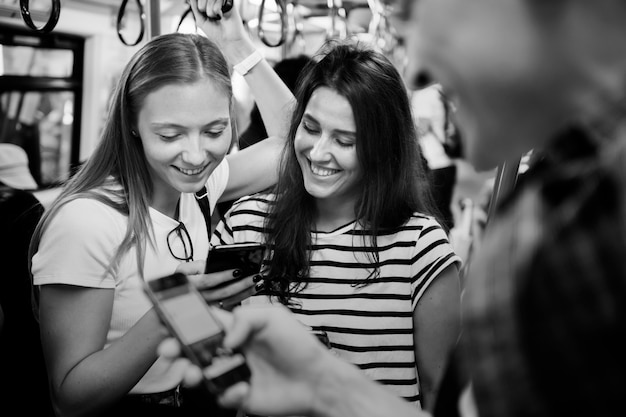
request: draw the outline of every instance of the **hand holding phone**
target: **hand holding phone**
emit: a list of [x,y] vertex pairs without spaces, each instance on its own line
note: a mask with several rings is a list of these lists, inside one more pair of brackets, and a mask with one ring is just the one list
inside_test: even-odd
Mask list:
[[239,269],[241,272],[241,276],[247,276],[260,273],[263,259],[265,255],[266,245],[252,242],[250,243],[241,243],[222,245],[216,245],[210,248],[207,258],[205,274],[233,269]]
[[219,245],[210,248],[203,276],[191,277],[207,302],[219,304],[222,308],[229,309],[237,305],[243,300],[255,294],[264,289],[264,282],[260,274],[267,245],[256,243],[237,243],[239,244]]
[[186,357],[199,367],[206,370],[204,382],[209,391],[214,394],[218,394],[237,382],[249,380],[251,374],[243,354],[226,349],[222,344],[225,333],[221,323],[211,307],[205,301],[194,285],[189,282],[187,276],[181,273],[177,273],[145,282],[144,289],[153,304],[158,315],[173,336],[179,341]]

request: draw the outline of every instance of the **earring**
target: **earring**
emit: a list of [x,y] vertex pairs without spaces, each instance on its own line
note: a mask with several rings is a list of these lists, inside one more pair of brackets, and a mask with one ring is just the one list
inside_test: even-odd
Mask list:
[[134,137],[138,137],[138,135],[136,131],[135,130],[131,130],[131,135]]

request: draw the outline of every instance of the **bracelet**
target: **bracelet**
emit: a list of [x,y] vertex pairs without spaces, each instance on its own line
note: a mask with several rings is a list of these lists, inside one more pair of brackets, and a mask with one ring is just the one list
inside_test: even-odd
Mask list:
[[264,58],[259,51],[255,50],[246,58],[239,63],[233,66],[233,70],[239,74],[244,76],[255,66]]

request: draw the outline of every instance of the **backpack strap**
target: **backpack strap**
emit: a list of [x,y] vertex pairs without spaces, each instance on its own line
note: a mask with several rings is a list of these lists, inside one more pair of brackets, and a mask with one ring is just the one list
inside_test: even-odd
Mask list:
[[212,223],[211,219],[210,206],[208,196],[208,191],[205,185],[201,190],[195,193],[196,200],[201,210],[204,217],[207,230],[207,235],[210,241],[212,232],[211,227]]

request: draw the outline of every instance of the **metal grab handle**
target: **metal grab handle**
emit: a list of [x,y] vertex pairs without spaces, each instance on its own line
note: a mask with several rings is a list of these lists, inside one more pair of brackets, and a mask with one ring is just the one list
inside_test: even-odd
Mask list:
[[341,0],[327,0],[328,15],[330,18],[330,25],[326,32],[326,40],[337,39],[343,39],[348,36],[346,18],[346,11]]
[[41,28],[37,28],[33,21],[31,17],[30,10],[29,0],[20,0],[20,9],[21,15],[23,19],[27,26],[36,31],[42,33],[48,33],[52,31],[56,26],[59,20],[61,7],[60,0],[52,0],[51,4],[52,8],[47,22]]
[[132,43],[127,42],[124,38],[121,32],[122,26],[122,21],[125,13],[126,7],[128,0],[123,0],[121,4],[118,12],[117,21],[116,27],[118,36],[122,43],[128,46],[134,46],[138,44],[143,38],[145,30],[145,15],[144,8],[140,0],[136,0],[137,5],[139,10],[140,24],[140,32],[136,40]]
[[286,42],[284,54],[290,54],[297,55],[304,54],[306,49],[306,43],[303,31],[304,27],[301,15],[294,3],[287,4],[288,25],[293,28],[293,34]]
[[287,39],[288,23],[287,19],[288,19],[286,7],[286,0],[276,0],[276,3],[279,9],[280,19],[280,36],[279,40],[275,43],[271,43],[267,38],[265,34],[263,27],[265,3],[266,0],[262,0],[259,8],[258,23],[258,35],[260,39],[266,46],[271,47],[277,47],[283,45]]
[[376,46],[388,57],[392,55],[399,42],[397,34],[390,20],[392,12],[392,6],[389,1],[383,0],[368,0],[368,6],[371,11],[372,15],[368,29],[368,32]]

